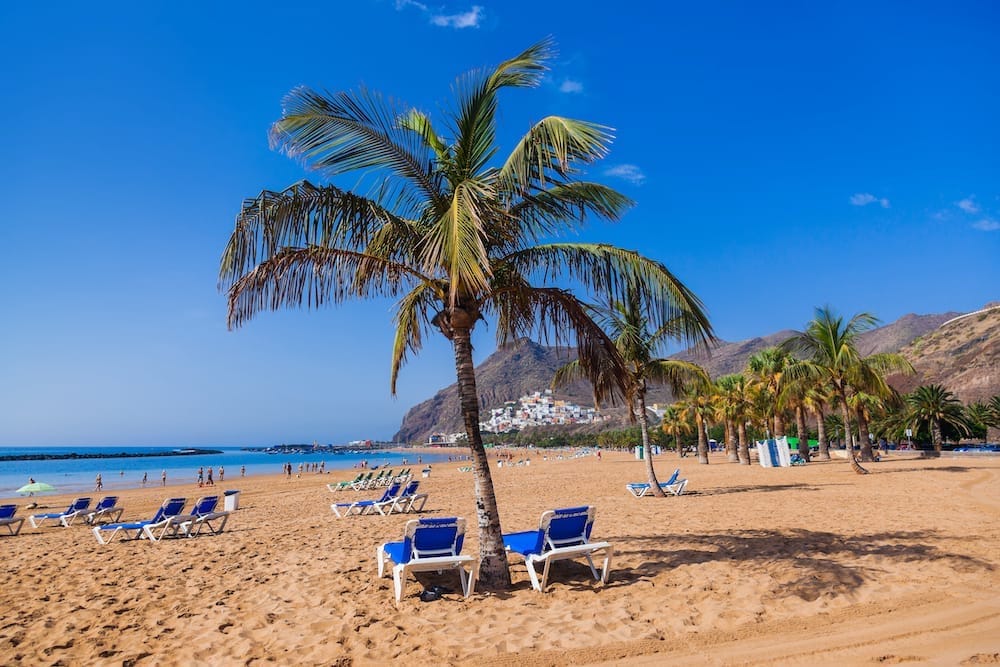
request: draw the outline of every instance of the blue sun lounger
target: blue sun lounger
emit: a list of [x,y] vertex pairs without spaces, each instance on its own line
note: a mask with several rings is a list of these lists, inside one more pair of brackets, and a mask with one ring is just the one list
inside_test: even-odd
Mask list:
[[[222,532],[228,519],[229,511],[215,511],[219,501],[219,496],[206,496],[198,499],[189,513],[175,515],[156,525],[148,525],[143,528],[143,533],[146,538],[154,542],[161,540],[168,535],[175,537],[180,533],[190,537],[200,534],[201,530],[207,526],[213,534]],[[217,521],[219,526],[212,525],[212,521]]]
[[6,505],[0,505],[0,526],[7,527],[12,536],[17,535],[23,526],[24,518],[15,516],[17,508],[15,504],[8,504]]
[[74,500],[68,508],[64,512],[54,513],[46,513],[30,515],[28,519],[32,527],[36,528],[43,524],[47,520],[51,520],[64,526],[68,527],[76,517],[83,515],[88,511],[91,502],[91,498],[87,497],[82,497]]
[[331,509],[338,518],[342,518],[354,513],[360,515],[372,512],[377,510],[381,514],[385,514],[382,507],[393,502],[398,494],[402,485],[399,483],[393,483],[384,492],[381,498],[377,499],[358,500],[350,503],[335,503],[331,504]]
[[[659,483],[660,488],[666,493],[670,493],[676,496],[682,495],[687,485],[687,479],[678,480],[680,470],[676,469],[667,481]],[[636,497],[641,497],[647,495],[650,491],[651,487],[649,483],[630,483],[625,486],[629,492]]]
[[[538,530],[508,534],[503,536],[504,545],[509,553],[517,554],[524,559],[532,587],[539,592],[543,592],[547,582],[551,563],[557,560],[585,558],[596,580],[606,584],[613,550],[608,542],[591,542],[590,537],[596,510],[592,505],[546,511],[541,516]],[[594,566],[593,553],[602,551],[605,556],[600,576]],[[544,566],[540,581],[535,566],[539,562]]]
[[454,568],[459,572],[464,596],[468,597],[474,590],[478,578],[479,558],[461,554],[465,531],[465,518],[446,518],[421,518],[408,521],[405,526],[403,542],[387,542],[377,548],[378,578],[384,575],[386,565],[392,563],[395,600],[400,603],[407,573],[412,572],[441,571]]
[[92,509],[84,513],[83,517],[85,522],[92,525],[96,525],[106,520],[108,523],[119,521],[124,509],[117,505],[118,500],[118,496],[108,496],[101,499],[97,505]]
[[129,522],[114,523],[93,527],[93,532],[99,543],[107,544],[113,541],[115,537],[119,535],[126,536],[134,532],[132,539],[139,539],[144,536],[144,529],[148,527],[152,530],[167,525],[172,518],[181,514],[187,501],[185,498],[173,498],[165,500],[152,519]]
[[418,493],[420,481],[416,480],[409,483],[405,489],[394,500],[389,508],[388,515],[395,511],[402,513],[411,512],[421,512],[428,498],[428,493]]

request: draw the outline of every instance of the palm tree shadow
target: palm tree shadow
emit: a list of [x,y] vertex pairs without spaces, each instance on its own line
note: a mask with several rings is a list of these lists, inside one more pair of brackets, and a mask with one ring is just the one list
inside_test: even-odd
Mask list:
[[851,593],[879,575],[880,569],[852,564],[867,555],[886,558],[900,565],[924,564],[941,560],[954,570],[964,572],[992,572],[995,566],[987,561],[961,554],[947,552],[924,541],[935,536],[933,532],[909,531],[887,532],[853,536],[800,529],[790,530],[754,530],[696,535],[637,535],[618,538],[616,551],[623,556],[631,554],[644,560],[635,567],[612,570],[613,581],[627,584],[653,577],[680,567],[712,562],[749,563],[772,569],[776,566],[792,577],[772,593],[778,597],[797,597],[810,602],[822,596],[836,596]]
[[805,491],[818,491],[823,486],[837,486],[833,484],[818,485],[814,484],[785,484],[783,485],[753,485],[737,486],[717,487],[701,490],[688,491],[683,495],[696,495],[707,496],[722,495],[734,493],[752,493],[782,491],[790,490]]

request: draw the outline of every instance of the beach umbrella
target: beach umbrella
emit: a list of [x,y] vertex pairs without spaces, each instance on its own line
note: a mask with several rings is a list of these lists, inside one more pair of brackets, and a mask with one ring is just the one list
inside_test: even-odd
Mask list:
[[31,494],[55,491],[55,487],[49,484],[41,482],[32,482],[21,487],[16,492],[20,494]]

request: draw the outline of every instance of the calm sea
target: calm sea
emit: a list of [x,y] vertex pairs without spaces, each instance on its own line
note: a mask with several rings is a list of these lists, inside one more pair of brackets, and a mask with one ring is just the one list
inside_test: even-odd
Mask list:
[[[291,463],[295,472],[300,464],[325,463],[325,471],[334,471],[354,468],[363,460],[367,460],[369,467],[382,466],[401,467],[405,458],[410,466],[415,467],[419,455],[425,465],[449,460],[449,453],[417,453],[404,451],[384,450],[337,454],[323,453],[269,454],[264,452],[244,451],[235,447],[207,447],[203,448],[221,450],[221,454],[172,456],[141,456],[133,458],[36,460],[28,461],[0,461],[0,498],[17,497],[16,490],[29,482],[29,478],[53,485],[58,493],[81,493],[94,491],[96,474],[102,474],[103,490],[141,488],[143,475],[148,475],[147,486],[159,486],[162,472],[166,471],[168,484],[196,482],[198,467],[213,467],[217,483],[219,467],[224,468],[225,477],[220,486],[237,488],[241,466],[246,466],[246,476],[280,474],[284,463]],[[120,453],[147,454],[173,451],[171,447],[0,447],[0,455],[114,454]]]

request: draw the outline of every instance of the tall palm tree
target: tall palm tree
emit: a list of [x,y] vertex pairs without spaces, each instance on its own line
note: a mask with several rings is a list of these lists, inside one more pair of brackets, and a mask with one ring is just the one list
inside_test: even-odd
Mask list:
[[969,433],[969,426],[961,403],[953,393],[936,384],[919,386],[905,398],[908,408],[908,418],[913,426],[923,423],[929,424],[935,452],[941,453],[942,449],[942,424],[948,424],[965,434]]
[[[656,477],[649,437],[649,421],[645,398],[650,384],[668,385],[676,397],[687,385],[707,386],[711,380],[703,368],[692,362],[656,357],[670,342],[707,343],[712,331],[698,321],[686,322],[681,320],[695,316],[689,313],[682,314],[681,319],[668,321],[655,329],[647,316],[641,293],[635,286],[628,286],[624,299],[614,301],[606,308],[593,306],[588,309],[593,317],[614,343],[625,366],[613,381],[630,408],[630,420],[639,424],[647,479],[653,494],[661,497],[665,495]],[[552,383],[554,387],[564,385],[581,377],[582,366],[578,359],[558,369]],[[698,332],[698,340],[693,341],[687,338],[690,332]]]
[[806,462],[810,462],[810,456],[806,418],[806,412],[809,393],[813,386],[811,379],[807,376],[795,377],[791,374],[783,377],[779,383],[778,405],[791,408],[794,412],[799,442],[798,451],[800,456]]
[[780,345],[783,349],[803,355],[804,359],[787,370],[792,377],[810,377],[824,382],[831,386],[842,414],[850,462],[857,473],[868,472],[858,464],[850,438],[850,408],[848,402],[848,393],[855,387],[875,387],[888,392],[885,376],[892,371],[913,373],[913,367],[899,354],[885,353],[863,357],[857,350],[858,335],[877,326],[879,320],[869,313],[859,313],[846,322],[828,307],[816,308],[815,316],[803,332],[798,332]]
[[829,445],[827,434],[825,409],[831,400],[828,389],[821,384],[814,382],[803,399],[805,407],[813,414],[817,421],[818,456],[820,460],[830,460]]
[[731,430],[735,430],[736,442],[736,459],[740,464],[750,465],[749,450],[746,427],[746,422],[750,412],[752,400],[750,386],[745,375],[737,373],[722,376],[715,381],[717,399],[720,405],[722,415],[729,426],[728,430],[732,436]]
[[610,380],[623,364],[614,344],[589,317],[581,300],[561,284],[575,284],[601,302],[622,297],[626,281],[639,286],[652,322],[667,322],[685,313],[708,330],[699,300],[659,262],[606,244],[557,242],[557,238],[577,231],[588,216],[616,221],[632,203],[627,197],[601,184],[576,179],[578,165],[595,162],[607,153],[612,138],[608,127],[553,115],[536,122],[505,156],[496,143],[498,96],[503,89],[537,87],[553,54],[551,41],[543,41],[495,67],[471,72],[456,82],[456,101],[444,124],[451,136],[442,134],[429,115],[365,89],[330,94],[297,87],[285,98],[283,115],[271,129],[271,144],[327,178],[354,172],[360,177],[355,191],[301,181],[280,192],[265,191],[244,203],[221,262],[220,283],[228,292],[228,324],[238,328],[263,310],[340,304],[350,299],[395,298],[395,338],[391,356],[390,391],[395,393],[398,374],[409,355],[419,352],[428,333],[437,329],[452,345],[466,435],[472,454],[483,585],[491,589],[511,585],[493,486],[479,428],[479,404],[470,341],[479,320],[492,319],[499,344],[527,335],[576,344],[582,367],[599,395],[614,388]]
[[970,425],[975,427],[977,431],[981,431],[984,444],[988,442],[988,428],[993,422],[993,416],[989,405],[985,402],[979,401],[967,405],[965,409],[965,414]]

